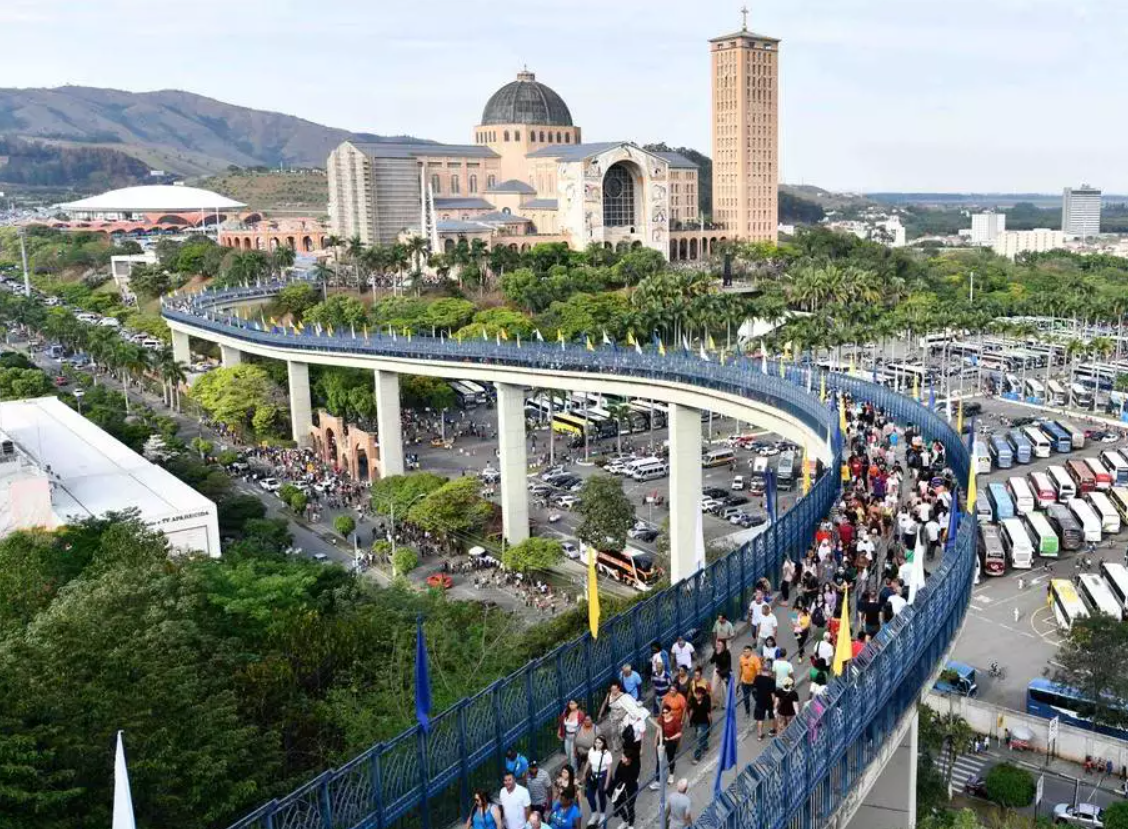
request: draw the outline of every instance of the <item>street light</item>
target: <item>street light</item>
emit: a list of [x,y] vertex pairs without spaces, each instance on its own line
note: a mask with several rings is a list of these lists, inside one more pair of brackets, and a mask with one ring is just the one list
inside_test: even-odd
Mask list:
[[[394,556],[396,551],[395,528],[395,501],[389,496],[388,501],[390,508],[389,512],[390,526],[388,539],[391,545],[391,550],[390,555],[393,560],[392,564],[393,568],[393,578],[395,574]],[[414,505],[414,503],[430,494],[428,493],[420,493],[407,503],[407,509]]]

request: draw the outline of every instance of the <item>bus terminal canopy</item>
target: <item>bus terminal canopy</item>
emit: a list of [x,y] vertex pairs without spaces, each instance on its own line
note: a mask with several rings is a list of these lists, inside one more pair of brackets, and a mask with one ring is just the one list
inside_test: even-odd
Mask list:
[[146,185],[113,190],[96,196],[58,205],[60,209],[69,212],[96,213],[173,213],[239,209],[247,205],[210,191],[199,188],[175,185]]

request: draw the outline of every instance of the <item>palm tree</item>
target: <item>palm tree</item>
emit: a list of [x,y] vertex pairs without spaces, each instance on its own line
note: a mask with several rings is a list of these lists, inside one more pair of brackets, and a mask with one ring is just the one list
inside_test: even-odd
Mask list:
[[295,250],[287,245],[279,245],[271,254],[271,273],[280,277],[287,268],[292,267],[295,261]]
[[167,405],[179,412],[180,408],[180,387],[187,379],[187,369],[186,365],[176,360],[171,347],[165,346],[156,355],[155,363],[162,380],[162,388],[167,392]]
[[327,299],[327,287],[330,280],[336,275],[336,270],[319,260],[314,266],[312,271],[316,281],[320,284],[323,297],[323,301]]
[[617,428],[616,436],[617,442],[617,453],[622,454],[622,445],[621,440],[623,419],[628,415],[631,410],[626,401],[618,401],[614,402],[607,402],[605,407],[609,414],[614,418]]
[[111,368],[119,371],[125,400],[126,415],[130,414],[130,405],[128,387],[131,374],[139,374],[149,365],[150,353],[142,347],[134,343],[122,341],[117,343],[111,354]]
[[346,252],[352,265],[355,278],[358,284],[362,284],[361,272],[362,262],[366,248],[359,235],[355,235],[348,240],[346,247]]

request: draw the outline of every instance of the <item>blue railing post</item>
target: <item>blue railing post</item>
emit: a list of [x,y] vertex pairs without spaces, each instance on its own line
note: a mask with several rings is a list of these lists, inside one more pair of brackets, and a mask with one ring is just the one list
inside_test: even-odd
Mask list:
[[427,754],[427,736],[421,727],[417,726],[418,754],[421,776],[420,784],[421,798],[420,808],[422,829],[430,829],[431,821],[429,802],[430,796],[430,783],[429,766]]
[[464,699],[457,707],[457,721],[459,752],[459,767],[460,815],[464,821],[469,815],[470,803],[470,787],[469,748],[466,732],[466,716],[467,700]]
[[[384,744],[380,743],[372,749],[370,757],[370,782],[373,794],[373,811],[375,815],[376,829],[385,829],[384,804],[382,785],[381,760]],[[468,796],[464,796],[462,800],[467,801]]]
[[584,653],[585,690],[586,698],[586,709],[589,713],[594,711],[594,690],[592,663],[592,641],[590,633],[585,633],[582,638]]
[[319,812],[324,829],[333,829],[333,820],[332,811],[329,793],[329,777],[327,773],[323,778],[318,789],[318,802]]
[[504,741],[504,729],[501,708],[500,695],[501,681],[494,683],[491,687],[491,702],[494,718],[496,749],[497,773],[499,780],[504,771],[506,747]]
[[536,758],[538,756],[537,749],[536,726],[536,703],[533,676],[534,668],[531,664],[525,671],[525,684],[527,704],[527,721],[526,728],[528,757]]

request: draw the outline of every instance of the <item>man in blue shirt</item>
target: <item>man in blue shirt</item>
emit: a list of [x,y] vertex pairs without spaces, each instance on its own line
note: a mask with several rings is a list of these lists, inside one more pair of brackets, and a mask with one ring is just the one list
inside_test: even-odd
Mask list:
[[620,680],[623,690],[630,695],[636,700],[640,700],[641,694],[642,677],[637,673],[632,670],[632,666],[628,663],[623,665],[620,675]]
[[521,782],[525,779],[529,766],[527,758],[512,748],[507,751],[505,763],[505,772],[513,774],[517,782]]

